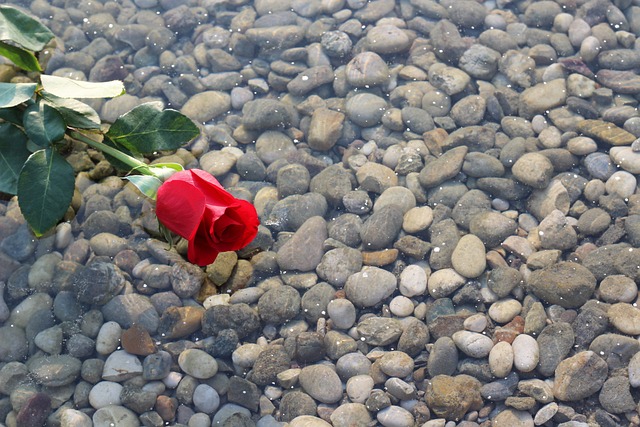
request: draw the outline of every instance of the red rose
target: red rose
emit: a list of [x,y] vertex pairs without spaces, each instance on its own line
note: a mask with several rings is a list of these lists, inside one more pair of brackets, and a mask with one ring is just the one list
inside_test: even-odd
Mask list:
[[188,257],[189,261],[200,266],[205,266],[212,263],[220,252],[242,249],[256,237],[259,221],[255,208],[251,203],[234,197],[224,189],[214,177],[205,171],[194,169],[176,172],[160,186],[157,192],[156,214],[160,222],[173,232],[188,240]]

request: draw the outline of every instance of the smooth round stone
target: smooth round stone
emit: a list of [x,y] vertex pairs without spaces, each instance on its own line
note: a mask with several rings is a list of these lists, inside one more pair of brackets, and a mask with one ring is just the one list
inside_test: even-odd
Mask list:
[[397,288],[397,280],[393,274],[385,270],[375,267],[368,267],[359,272],[354,274],[349,277],[344,287],[347,297],[355,306],[364,307],[371,307],[376,305],[391,295]]
[[372,126],[379,123],[383,115],[387,108],[387,102],[382,98],[370,93],[360,93],[348,99],[345,105],[347,116],[351,121],[359,126],[366,127]]
[[463,324],[464,328],[469,331],[474,332],[480,332],[484,331],[488,324],[488,321],[486,315],[480,313],[473,315],[466,318]]
[[230,109],[231,105],[231,101],[230,97],[227,93],[219,91],[206,91],[193,95],[182,107],[181,112],[188,117],[197,122],[204,123],[214,119]]
[[520,313],[522,309],[522,305],[518,300],[514,299],[506,299],[494,302],[489,308],[488,313],[492,320],[498,323],[507,323],[511,321],[516,316]]
[[492,421],[492,425],[497,426],[522,427],[529,427],[533,426],[533,417],[529,412],[508,408],[497,415]]
[[637,181],[634,175],[625,171],[617,171],[605,182],[605,188],[608,194],[615,194],[625,199],[635,193],[637,186]]
[[348,379],[346,385],[346,389],[347,395],[352,402],[357,403],[364,403],[369,396],[374,386],[374,380],[368,375],[357,375]]
[[406,267],[400,274],[399,289],[402,295],[406,297],[412,297],[424,294],[427,289],[427,271],[421,265],[413,264]]
[[314,416],[307,415],[303,415],[297,417],[290,421],[289,426],[292,427],[330,427],[332,425],[322,419]]
[[590,154],[597,151],[597,143],[593,139],[588,137],[581,136],[570,139],[567,143],[567,150],[572,154],[582,156]]
[[403,215],[416,206],[416,201],[415,197],[411,191],[405,187],[396,186],[385,189],[376,200],[373,207],[374,213],[386,206],[392,205],[398,207],[401,211]]
[[332,412],[330,418],[334,427],[350,427],[356,425],[364,424],[371,425],[371,415],[366,406],[361,403],[346,403],[339,406],[336,410]]
[[629,146],[620,146],[616,147],[612,147],[609,152],[610,158],[620,167],[626,171],[631,173],[636,174],[640,173],[640,153],[636,152]]
[[511,345],[513,350],[513,360],[515,368],[522,372],[531,372],[537,366],[539,359],[539,349],[537,341],[534,338],[527,334],[519,334],[514,340]]
[[187,349],[180,353],[178,359],[178,363],[181,369],[187,374],[199,379],[205,379],[213,377],[218,372],[218,364],[214,358],[204,351],[196,349]]
[[408,298],[404,296],[400,295],[395,297],[391,300],[389,304],[389,308],[392,314],[399,317],[406,317],[412,314],[414,310],[414,305],[412,301]]
[[264,347],[258,344],[252,343],[248,343],[242,345],[235,350],[232,354],[232,360],[234,364],[239,367],[246,368],[250,368],[254,363],[258,357],[260,353],[264,350]]
[[378,421],[382,426],[387,427],[410,427],[414,425],[414,418],[410,412],[400,406],[392,405],[384,409],[383,409],[377,413],[376,417]]
[[89,393],[89,402],[96,410],[111,405],[120,405],[120,394],[123,388],[123,386],[118,383],[110,381],[102,381],[93,386],[93,387]]
[[106,360],[103,369],[102,378],[109,381],[120,382],[143,373],[143,366],[138,357],[123,350],[118,351],[114,351]]
[[459,240],[451,256],[451,262],[456,272],[467,278],[474,278],[480,276],[484,271],[486,267],[486,258],[485,247],[482,241],[476,236],[472,234],[467,234]]
[[51,286],[57,264],[62,260],[62,256],[56,252],[45,254],[36,260],[36,262],[32,265],[28,275],[28,281],[29,287],[37,291],[47,292]]
[[428,206],[422,206],[418,207],[414,207],[410,209],[404,214],[402,227],[405,232],[411,234],[415,234],[428,229],[433,221],[433,210]]
[[490,369],[493,375],[499,378],[504,378],[510,373],[514,362],[514,353],[511,344],[505,341],[501,341],[494,345],[489,354],[488,360]]
[[63,336],[63,331],[61,326],[57,325],[46,329],[38,333],[34,339],[34,342],[38,348],[50,354],[60,354],[62,350]]
[[455,271],[454,269],[448,268],[442,269],[434,272],[429,276],[428,283],[428,289],[431,296],[437,299],[446,297],[455,291],[465,283],[466,279]]
[[368,31],[366,37],[367,43],[371,51],[381,54],[389,54],[401,52],[409,48],[411,41],[407,34],[395,26],[391,25],[377,25]]
[[386,353],[377,361],[380,368],[385,374],[394,377],[402,378],[406,377],[412,373],[414,368],[414,362],[412,358],[402,351],[391,351]]
[[121,427],[139,427],[140,423],[136,414],[132,411],[124,407],[115,405],[110,405],[99,409],[94,413],[92,419],[94,427],[112,427],[116,426]]
[[640,351],[633,356],[629,362],[628,369],[628,375],[629,381],[631,386],[635,388],[640,387]]
[[283,133],[278,131],[265,131],[260,134],[256,141],[255,145],[257,154],[260,159],[265,165],[269,165],[278,159],[285,158],[287,155],[296,151],[295,145],[290,137]]
[[333,299],[327,306],[327,312],[335,328],[340,329],[349,329],[355,324],[356,318],[356,310],[354,305],[348,299]]
[[330,404],[338,402],[343,397],[343,389],[341,381],[335,370],[326,365],[311,365],[303,368],[300,373],[299,378],[299,382],[302,388],[313,398],[323,403]]
[[96,339],[96,351],[102,355],[108,355],[114,352],[118,347],[120,343],[120,338],[122,334],[122,329],[120,325],[113,321],[108,321],[101,326]]
[[488,336],[478,333],[467,331],[457,331],[452,336],[453,341],[462,352],[471,357],[478,358],[483,358],[488,356],[493,346],[493,342]]
[[554,173],[553,165],[547,157],[539,153],[526,153],[518,159],[512,167],[512,171],[515,177],[521,182],[534,188],[542,189],[547,187]]
[[78,410],[67,408],[62,411],[60,417],[60,427],[92,427],[92,421],[90,417],[86,414]]
[[220,405],[220,398],[218,392],[214,388],[209,385],[205,384],[199,384],[195,389],[193,395],[193,402],[196,409],[201,412],[208,414],[213,414],[217,410]]
[[11,310],[11,313],[9,318],[5,324],[25,328],[37,311],[44,310],[50,310],[53,305],[53,298],[46,293],[38,292],[26,298]]
[[640,334],[640,309],[639,309],[633,305],[626,303],[616,303],[611,306],[607,312],[610,323],[624,334],[632,335],[636,335]]
[[23,360],[28,356],[29,348],[29,344],[24,330],[18,327],[2,326],[0,329],[0,341],[3,345],[0,349],[0,362],[7,362]]
[[600,283],[598,288],[599,296],[603,301],[610,303],[622,302],[629,303],[633,302],[638,296],[638,288],[634,280],[624,275],[612,275],[604,278]]

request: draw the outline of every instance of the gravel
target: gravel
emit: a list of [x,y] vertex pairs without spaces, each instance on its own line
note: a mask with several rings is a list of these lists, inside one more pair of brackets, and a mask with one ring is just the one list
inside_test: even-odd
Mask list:
[[[184,262],[184,241],[171,248],[159,240],[152,204],[100,162],[101,157],[76,144],[69,147],[68,159],[77,172],[74,216],[38,240],[28,230],[15,199],[0,202],[0,340],[0,424],[41,425],[47,418],[65,426],[209,425],[268,426],[437,426],[640,425],[636,388],[640,386],[640,310],[636,308],[640,233],[636,174],[640,173],[637,55],[640,8],[624,0],[497,2],[413,0],[400,5],[392,0],[215,2],[207,0],[138,0],[123,2],[67,2],[36,0],[29,6],[62,40],[48,62],[47,73],[97,81],[124,79],[128,94],[111,100],[87,102],[108,122],[144,101],[179,110],[201,125],[202,137],[173,153],[155,153],[153,160],[209,170],[234,195],[254,202],[261,221],[258,237],[246,249],[222,255],[204,270]],[[0,80],[7,81],[16,73],[0,64]]]

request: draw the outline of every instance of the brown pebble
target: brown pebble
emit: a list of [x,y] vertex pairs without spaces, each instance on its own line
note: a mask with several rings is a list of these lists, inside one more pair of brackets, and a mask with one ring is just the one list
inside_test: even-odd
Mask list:
[[375,266],[381,266],[388,265],[392,263],[397,259],[399,251],[396,249],[383,249],[385,250],[370,252],[362,252],[363,262],[364,265]]
[[598,139],[601,141],[613,146],[623,146],[630,145],[635,141],[636,137],[632,134],[612,123],[601,120],[583,120],[577,124],[577,131],[589,137]]
[[22,427],[42,427],[45,423],[48,416],[51,410],[51,399],[46,393],[38,392],[29,398],[24,404],[20,410],[16,418],[16,425]]
[[494,344],[503,341],[507,342],[511,344],[516,337],[524,332],[524,320],[521,316],[517,316],[504,326],[495,329],[493,338]]
[[165,339],[185,338],[201,328],[201,320],[205,311],[202,307],[196,306],[191,306],[177,307],[173,306],[164,311],[160,319],[160,323],[158,329],[158,333]]
[[130,328],[122,332],[121,341],[124,350],[131,354],[145,356],[155,353],[157,350],[156,346],[148,331],[143,327],[137,324],[135,324]]
[[439,156],[443,153],[442,147],[445,141],[449,134],[442,128],[438,128],[433,130],[425,132],[423,135],[423,139],[425,144],[429,150],[430,153],[435,156]]
[[177,399],[168,397],[168,396],[161,395],[157,397],[156,402],[155,409],[156,411],[164,421],[170,422],[175,418],[176,412],[178,405]]

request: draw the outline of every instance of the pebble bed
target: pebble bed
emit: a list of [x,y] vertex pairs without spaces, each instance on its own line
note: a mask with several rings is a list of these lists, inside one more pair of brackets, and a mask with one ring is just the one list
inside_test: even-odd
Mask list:
[[[637,305],[640,269],[640,198],[636,177],[640,170],[640,115],[636,109],[640,85],[640,0],[497,0],[496,4],[464,0],[55,0],[13,1],[34,13],[58,35],[58,48],[47,51],[48,73],[92,81],[124,80],[128,93],[112,100],[89,100],[107,122],[145,101],[180,110],[202,126],[202,136],[176,153],[159,153],[152,161],[172,161],[211,172],[235,195],[254,202],[262,222],[256,240],[238,253],[223,253],[206,269],[184,262],[185,242],[171,249],[159,238],[152,204],[117,176],[100,154],[80,144],[69,146],[68,159],[78,173],[74,213],[51,234],[36,241],[30,233],[13,198],[0,203],[0,424],[9,427],[162,426],[421,427],[640,426],[640,310]],[[0,81],[25,81],[11,66],[0,64]]]

